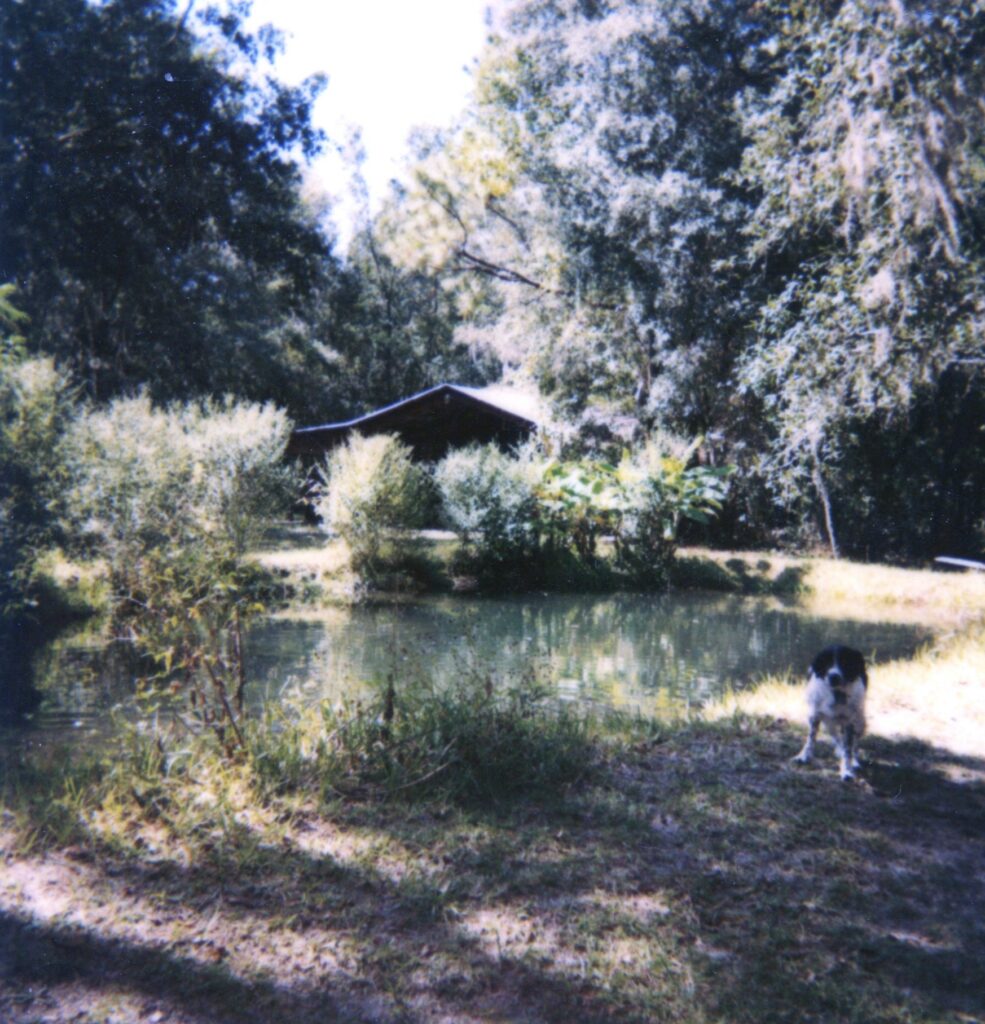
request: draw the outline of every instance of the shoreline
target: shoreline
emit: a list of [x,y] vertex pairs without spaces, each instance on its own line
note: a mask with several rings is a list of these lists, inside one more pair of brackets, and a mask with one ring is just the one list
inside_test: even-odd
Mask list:
[[873,674],[863,769],[857,783],[842,783],[826,746],[809,768],[790,764],[802,740],[802,687],[779,677],[680,724],[627,722],[589,738],[591,755],[566,784],[477,803],[456,801],[437,788],[383,798],[306,783],[303,746],[296,783],[263,782],[246,761],[155,759],[145,744],[116,759],[117,782],[105,785],[106,766],[74,772],[54,762],[6,787],[0,817],[0,1019],[16,1024],[169,1022],[175,1024],[461,1023],[489,1021],[738,1024],[816,1019],[918,1024],[985,1020],[980,967],[985,957],[985,580],[842,564],[814,569],[820,582],[808,599],[865,612],[894,606],[935,626],[935,640],[912,661],[883,663]]

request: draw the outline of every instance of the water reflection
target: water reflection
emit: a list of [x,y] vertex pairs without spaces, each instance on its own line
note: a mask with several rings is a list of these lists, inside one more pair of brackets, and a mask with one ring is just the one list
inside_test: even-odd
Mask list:
[[[247,646],[252,706],[298,691],[312,699],[339,697],[392,674],[397,682],[412,676],[444,681],[479,670],[495,680],[524,677],[533,669],[541,678],[553,681],[564,698],[657,714],[699,705],[731,686],[742,686],[770,672],[802,672],[818,648],[834,640],[858,646],[873,662],[911,654],[928,635],[909,626],[825,620],[808,617],[764,600],[692,594],[666,595],[547,595],[475,600],[439,598],[392,606],[329,610],[310,620],[273,617],[252,629]],[[138,667],[126,645],[102,646],[94,635],[83,632],[63,635],[34,654],[27,683],[42,696],[39,709],[16,722],[21,740],[43,742],[55,735],[98,736],[112,730],[108,709],[131,698]],[[0,742],[13,736],[8,715],[6,729],[0,719]]]
[[465,602],[459,599],[437,599],[396,607],[363,608],[334,612],[317,621],[271,620],[256,628],[251,638],[251,677],[257,681],[256,701],[275,699],[285,686],[300,685],[314,697],[334,698],[369,681],[421,673],[441,681],[476,668],[497,678],[520,676],[533,666],[542,677],[554,680],[563,696],[651,714],[698,705],[732,686],[742,686],[768,673],[793,671],[800,675],[819,648],[835,639],[861,648],[874,661],[911,654],[927,636],[908,626],[824,620],[803,616],[768,601],[678,593],[672,596],[632,595],[598,596],[554,595]]
[[107,710],[131,697],[138,668],[131,646],[118,642],[108,643],[98,630],[86,625],[64,630],[46,642],[29,632],[6,636],[0,649],[0,671],[4,674],[0,690],[0,743],[15,737],[43,743],[47,737],[74,734],[84,737],[110,733],[112,727]]

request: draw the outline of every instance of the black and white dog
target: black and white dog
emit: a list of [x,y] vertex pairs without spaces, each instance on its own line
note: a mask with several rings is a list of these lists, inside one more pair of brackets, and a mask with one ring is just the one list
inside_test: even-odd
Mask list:
[[841,779],[846,780],[852,779],[859,764],[856,753],[856,744],[865,731],[865,702],[867,687],[867,674],[863,655],[856,650],[840,645],[834,645],[821,650],[810,666],[807,690],[808,714],[808,735],[803,748],[794,760],[801,763],[808,763],[812,758],[818,729],[822,721],[833,740],[840,760]]

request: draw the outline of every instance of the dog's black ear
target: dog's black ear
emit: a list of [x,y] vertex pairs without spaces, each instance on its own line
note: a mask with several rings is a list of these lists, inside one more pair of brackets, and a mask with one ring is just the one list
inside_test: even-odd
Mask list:
[[842,648],[839,660],[843,673],[850,679],[860,679],[867,686],[867,677],[864,657],[859,651],[849,648]]
[[823,679],[834,664],[836,659],[835,648],[829,647],[819,652],[815,657],[809,668],[809,672],[818,677]]

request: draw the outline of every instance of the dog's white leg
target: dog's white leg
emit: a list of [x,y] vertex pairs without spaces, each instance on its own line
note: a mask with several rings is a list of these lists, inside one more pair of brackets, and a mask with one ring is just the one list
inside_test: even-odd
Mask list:
[[861,737],[865,735],[865,719],[859,715],[858,727],[852,726],[852,768],[861,768],[862,764],[858,759],[858,742]]
[[843,781],[854,779],[854,768],[859,767],[854,753],[855,741],[855,728],[849,724],[839,730],[840,735],[836,736],[835,743],[840,765],[840,774]]
[[817,735],[820,722],[819,718],[811,716],[808,721],[808,732],[806,740],[803,747],[797,756],[793,760],[798,763],[806,764],[812,760],[815,742]]
[[[846,759],[849,772],[848,777],[853,777],[854,771],[861,767],[857,754],[857,745],[858,735],[854,725],[848,724],[845,729],[845,735]],[[843,778],[846,777],[843,771]]]

